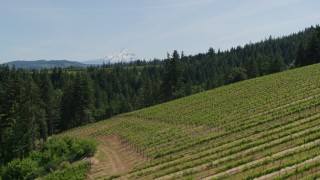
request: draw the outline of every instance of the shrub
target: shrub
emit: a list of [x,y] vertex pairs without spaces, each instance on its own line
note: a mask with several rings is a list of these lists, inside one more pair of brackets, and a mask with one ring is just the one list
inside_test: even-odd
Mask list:
[[[17,159],[10,162],[4,170],[2,177],[4,179],[33,179],[42,175],[49,173],[58,169],[70,169],[70,163],[78,160],[83,157],[90,156],[94,155],[96,148],[97,143],[87,139],[77,139],[69,137],[57,138],[54,137],[45,142],[43,146],[40,150],[33,151],[30,156],[21,160]],[[83,179],[83,175],[78,175],[74,174],[77,178],[80,177]],[[76,169],[71,169],[74,171],[79,171]],[[71,174],[67,173],[69,178]],[[82,165],[79,169],[83,169]],[[63,177],[60,175],[57,177]],[[1,168],[0,171],[1,174]]]
[[77,160],[83,157],[89,156],[93,156],[96,150],[97,143],[91,140],[85,139],[75,139],[73,143],[71,149],[71,160]]
[[31,159],[32,158],[26,158],[21,160],[19,159],[15,159],[9,163],[7,167],[6,167],[2,176],[3,179],[34,179],[34,178],[39,176],[44,171],[43,168],[39,167],[39,165],[36,161]]
[[71,165],[69,161],[64,161],[60,164],[59,169],[66,169],[70,167]]
[[90,166],[88,162],[85,162],[85,163],[78,164],[80,165],[70,167],[63,170],[57,171],[41,178],[41,179],[46,180],[59,180],[64,179],[77,180],[81,180],[85,179],[89,170]]

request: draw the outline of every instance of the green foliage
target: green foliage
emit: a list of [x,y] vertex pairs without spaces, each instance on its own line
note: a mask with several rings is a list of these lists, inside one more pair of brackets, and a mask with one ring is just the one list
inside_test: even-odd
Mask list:
[[75,160],[88,156],[93,156],[96,150],[97,143],[91,140],[87,139],[75,139],[73,143],[72,142],[71,153],[71,160]]
[[295,62],[295,66],[297,67],[305,65],[305,56],[304,52],[305,50],[302,43],[301,42],[297,50]]
[[41,100],[39,94],[39,89],[32,79],[31,74],[23,70],[10,70],[13,72],[5,72],[8,79],[4,82],[4,89],[6,95],[1,103],[2,108],[0,108],[2,116],[1,128],[0,135],[1,139],[0,143],[1,143],[0,147],[4,149],[1,150],[1,161],[6,163],[15,158],[20,158],[26,156],[31,150],[35,148],[35,140],[42,138],[40,132],[45,130],[46,124],[44,116],[44,111],[41,105]]
[[79,73],[77,73],[74,81],[66,86],[65,93],[63,94],[62,101],[63,105],[62,108],[61,125],[62,129],[66,130],[74,127],[84,125],[93,121],[94,116],[93,111],[94,113],[94,99],[92,79],[90,78],[88,73],[86,71]]
[[320,61],[320,26],[318,25],[317,25],[314,32],[311,35],[308,40],[306,44],[306,45],[305,49],[303,45],[301,42],[296,52],[295,65],[296,67],[310,65],[310,64],[319,63]]
[[236,67],[238,68],[233,68],[231,72],[228,77],[228,83],[233,83],[238,82],[244,80],[248,79],[247,78],[246,71],[244,68]]
[[42,165],[46,170],[48,172],[53,169],[57,169],[62,162],[67,161],[73,162],[82,158],[85,157],[94,155],[94,154],[96,150],[96,142],[92,141],[92,140],[80,138],[63,137],[61,138],[54,138],[50,139],[45,143],[43,148],[39,151],[34,151],[31,155],[32,158],[38,160],[40,165]]
[[172,55],[172,59],[168,54],[168,56],[164,63],[165,63],[165,71],[163,77],[162,89],[164,98],[166,100],[172,100],[177,98],[181,96],[179,92],[180,92],[182,81],[182,66],[181,62],[180,57],[177,51],[175,50]]
[[2,177],[4,179],[33,179],[37,177],[42,173],[43,173],[43,168],[38,165],[37,161],[33,160],[30,158],[25,158],[21,160],[17,159],[15,159],[9,163],[5,169],[3,174]]
[[41,179],[46,180],[81,180],[86,179],[87,174],[88,170],[89,172],[90,166],[88,162],[86,162],[78,165],[72,166],[49,174],[49,175],[42,177],[41,178]]
[[247,76],[250,78],[254,78],[258,76],[259,76],[260,73],[259,72],[258,65],[255,59],[251,58],[249,61],[247,69]]
[[286,69],[286,65],[285,65],[283,57],[279,54],[276,54],[275,56],[271,58],[270,66],[269,69],[269,73],[273,73],[280,72]]
[[[86,176],[86,173],[89,167],[87,163],[83,164],[78,167],[71,167],[70,162],[74,162],[88,156],[91,156],[95,154],[97,144],[93,141],[88,139],[76,138],[65,137],[59,138],[54,137],[45,142],[43,146],[40,150],[33,151],[30,156],[21,160],[15,159],[9,163],[5,169],[2,177],[5,179],[33,179],[43,174],[46,174],[53,171],[61,169],[65,169],[67,170],[48,176],[50,178],[56,178],[69,177],[73,175],[76,178],[82,178]],[[79,172],[79,174],[71,174]]]

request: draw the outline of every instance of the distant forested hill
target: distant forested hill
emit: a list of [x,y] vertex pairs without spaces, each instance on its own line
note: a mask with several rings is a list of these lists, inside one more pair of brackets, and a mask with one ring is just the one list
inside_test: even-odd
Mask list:
[[18,60],[20,61],[12,61],[4,64],[8,64],[10,67],[15,66],[15,68],[35,69],[48,69],[56,67],[62,67],[60,68],[71,67],[87,67],[88,65],[83,64],[79,62],[74,61],[62,60],[44,60],[26,61],[22,61]]

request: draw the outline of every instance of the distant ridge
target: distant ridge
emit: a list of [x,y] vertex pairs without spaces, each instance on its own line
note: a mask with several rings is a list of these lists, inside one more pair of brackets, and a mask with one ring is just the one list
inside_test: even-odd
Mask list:
[[10,67],[15,66],[16,68],[35,69],[43,69],[48,68],[46,69],[57,67],[64,67],[62,68],[69,67],[85,67],[89,66],[76,61],[60,60],[39,60],[29,61],[19,60],[17,61],[13,61],[5,63],[3,64],[6,64],[10,66]]

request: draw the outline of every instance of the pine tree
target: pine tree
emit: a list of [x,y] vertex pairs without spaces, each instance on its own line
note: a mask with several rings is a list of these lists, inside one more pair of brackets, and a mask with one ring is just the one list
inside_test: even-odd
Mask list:
[[153,105],[153,97],[152,92],[151,81],[146,79],[145,82],[143,92],[143,97],[144,107],[148,107],[152,105]]
[[247,75],[249,78],[253,78],[259,76],[259,71],[257,63],[253,58],[250,58],[249,63],[247,69]]
[[[10,73],[11,75],[10,68],[6,65],[0,65],[0,161],[1,162],[5,161],[4,160],[5,149],[4,138],[4,133],[6,129],[8,126],[8,121],[6,117],[6,115],[8,112],[8,99],[9,101],[8,97],[10,90],[10,89],[9,85],[11,80]],[[1,167],[1,163],[0,164]]]
[[286,69],[286,66],[282,57],[278,52],[277,54],[272,57],[271,60],[269,69],[269,73],[274,73],[282,71]]
[[165,99],[168,100],[172,100],[178,97],[179,97],[179,93],[178,93],[181,87],[182,75],[182,66],[181,64],[179,55],[177,51],[175,50],[173,53],[172,58],[170,58],[169,53],[167,58],[165,61],[165,71],[163,80],[162,85],[163,94]]
[[40,136],[40,132],[46,133],[46,124],[44,114],[44,112],[39,94],[39,90],[37,86],[34,82],[29,73],[21,70],[17,71],[13,70],[13,78],[9,85],[10,92],[8,92],[8,96],[6,101],[8,104],[8,111],[4,117],[6,118],[6,126],[5,130],[3,134],[3,145],[5,149],[2,155],[5,157],[4,161],[9,161],[16,157],[23,157],[27,155],[31,150],[35,148],[35,142],[38,138],[44,138]]
[[305,65],[309,65],[318,62],[318,55],[319,51],[318,50],[320,46],[320,41],[318,39],[316,34],[313,34],[309,40],[306,48],[305,55],[305,63],[303,63],[303,67]]
[[94,113],[93,108],[94,110],[94,94],[92,84],[93,84],[91,79],[86,71],[77,74],[73,86],[74,84],[74,90],[73,97],[74,95],[72,106],[74,106],[75,112],[74,119],[75,117],[76,124],[74,125],[84,125],[88,123],[93,121]]
[[315,61],[314,63],[320,63],[320,27],[318,24],[316,27],[316,31],[317,45],[317,51]]
[[63,91],[64,92],[61,99],[61,120],[58,128],[62,130],[67,130],[75,126],[75,119],[74,117],[75,111],[74,98],[74,87],[72,82],[71,81],[67,81],[64,86]]
[[60,98],[58,94],[53,88],[50,77],[49,76],[47,70],[45,70],[42,74],[42,82],[40,86],[41,90],[41,97],[43,101],[43,106],[45,110],[47,127],[49,136],[53,135],[53,134],[55,130],[55,124],[60,121],[60,109],[59,111]]
[[210,47],[208,51],[208,55],[212,58],[214,57],[215,53],[214,49],[211,47]]
[[295,67],[304,66],[320,62],[320,28],[318,25],[315,29],[315,30],[309,39],[308,39],[306,48],[303,47],[302,43],[300,43],[298,48],[296,52]]
[[246,71],[245,69],[240,67],[237,67],[232,69],[230,74],[228,75],[227,80],[228,83],[233,83],[238,82],[244,80],[248,79],[247,78]]
[[305,56],[304,52],[305,54],[304,50],[305,51],[303,46],[302,43],[300,43],[296,54],[295,65],[296,67],[303,66],[305,63]]

